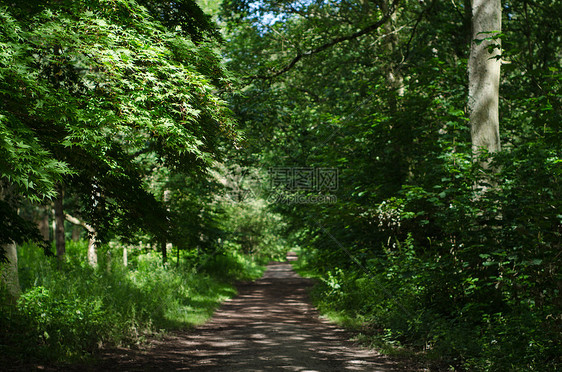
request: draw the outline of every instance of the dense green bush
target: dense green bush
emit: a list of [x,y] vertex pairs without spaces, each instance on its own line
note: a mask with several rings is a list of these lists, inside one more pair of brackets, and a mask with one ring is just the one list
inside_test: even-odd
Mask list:
[[405,242],[392,251],[387,251],[386,257],[370,260],[370,272],[335,269],[322,276],[322,283],[314,290],[314,297],[321,311],[332,314],[335,318],[369,336],[371,342],[401,346],[426,351],[428,358],[436,360],[434,366],[450,365],[471,370],[502,371],[524,371],[528,370],[555,371],[560,367],[560,334],[555,316],[560,312],[552,307],[538,307],[528,298],[515,304],[506,296],[503,303],[495,303],[493,296],[486,302],[482,297],[490,294],[491,283],[458,273],[459,267],[448,267],[440,263],[430,264],[419,258],[410,242]]
[[[558,261],[559,233],[556,229],[556,205],[560,203],[552,195],[562,195],[555,184],[547,185],[552,176],[545,173],[541,183],[547,192],[543,196],[523,186],[531,179],[522,174],[520,166],[517,175],[523,178],[514,182],[498,179],[499,186],[479,200],[470,199],[462,192],[451,193],[445,198],[423,189],[408,188],[401,199],[392,201],[402,229],[410,232],[405,236],[396,229],[383,229],[389,238],[380,250],[351,250],[353,257],[331,256],[320,250],[310,250],[317,255],[308,258],[322,280],[315,297],[320,309],[353,326],[380,342],[423,350],[436,365],[478,371],[555,371],[561,369],[562,341],[559,284],[561,280]],[[500,177],[514,176],[510,168],[506,165]],[[453,224],[464,220],[463,228],[455,230]],[[527,231],[514,237],[510,232],[521,229]],[[502,209],[491,212],[501,202]],[[386,216],[391,214],[386,202]],[[540,186],[533,183],[535,191]],[[525,218],[525,223],[516,220]]]

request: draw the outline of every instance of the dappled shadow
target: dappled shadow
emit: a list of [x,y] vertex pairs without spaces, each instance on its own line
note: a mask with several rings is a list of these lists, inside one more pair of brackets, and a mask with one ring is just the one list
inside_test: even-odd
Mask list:
[[309,304],[306,293],[311,284],[311,280],[299,277],[288,263],[275,263],[270,265],[264,276],[256,282],[238,285],[239,295],[223,304],[210,322],[194,330],[169,336],[161,340],[153,341],[150,348],[143,350],[116,350],[106,353],[104,361],[97,367],[107,370],[141,371],[145,370],[242,371],[404,371],[387,358],[367,349],[359,347],[350,342],[345,331],[324,320],[318,318],[318,314]]

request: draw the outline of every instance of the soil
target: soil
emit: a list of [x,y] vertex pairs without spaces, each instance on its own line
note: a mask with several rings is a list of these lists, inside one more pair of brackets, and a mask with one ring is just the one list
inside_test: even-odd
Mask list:
[[289,263],[271,263],[262,278],[254,282],[239,284],[237,297],[226,301],[209,322],[193,330],[170,334],[159,340],[154,340],[140,350],[124,349],[107,350],[103,355],[100,364],[79,370],[128,371],[247,371],[257,372],[278,371],[320,372],[329,371],[409,371],[414,370],[403,363],[393,360],[374,351],[360,346],[349,340],[351,334],[322,318],[309,302],[307,291],[312,285],[312,280],[303,278],[296,274]]

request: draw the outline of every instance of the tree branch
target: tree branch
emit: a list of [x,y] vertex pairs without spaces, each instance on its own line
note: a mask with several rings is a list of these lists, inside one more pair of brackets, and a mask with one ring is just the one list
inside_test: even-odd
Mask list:
[[298,51],[296,56],[283,68],[269,75],[255,75],[250,77],[250,79],[255,78],[266,80],[270,80],[287,72],[293,68],[301,59],[306,58],[330,48],[335,45],[345,41],[356,39],[377,29],[385,23],[395,11],[400,0],[393,0],[393,1],[386,14],[376,22],[366,27],[361,30],[349,35],[336,38],[316,48],[303,52]]
[[93,234],[95,233],[95,229],[90,225],[85,222],[66,213],[65,212],[64,216],[66,220],[75,225],[81,226],[86,229],[89,233]]
[[416,33],[418,27],[420,23],[423,19],[426,13],[432,9],[436,1],[432,1],[430,5],[422,10],[416,20],[409,38],[405,48],[406,52],[405,54],[406,56],[406,60],[409,59],[411,44]]

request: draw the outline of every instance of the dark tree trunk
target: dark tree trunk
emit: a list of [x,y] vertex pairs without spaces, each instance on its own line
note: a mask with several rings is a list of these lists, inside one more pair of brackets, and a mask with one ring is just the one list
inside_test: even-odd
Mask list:
[[49,217],[50,213],[49,210],[51,209],[47,206],[43,207],[42,205],[39,210],[40,215],[38,219],[37,220],[38,228],[42,236],[45,241],[50,241],[51,237],[50,236],[50,221]]
[[74,241],[78,241],[80,240],[81,230],[79,227],[74,227],[72,230],[72,240]]
[[[17,248],[15,242],[8,242],[10,243],[0,244],[0,257],[6,260],[4,262],[0,261],[0,287],[4,287],[6,289],[8,296],[7,300],[10,302],[15,303],[19,297],[21,292],[19,282]],[[8,199],[12,192],[12,189],[9,184],[7,185],[0,179],[0,200],[4,201]]]
[[164,265],[167,261],[167,245],[165,241],[162,241],[161,244],[162,258]]

